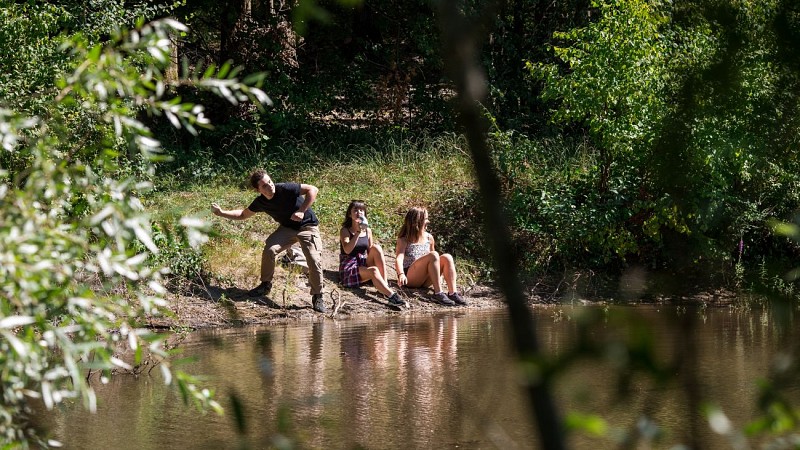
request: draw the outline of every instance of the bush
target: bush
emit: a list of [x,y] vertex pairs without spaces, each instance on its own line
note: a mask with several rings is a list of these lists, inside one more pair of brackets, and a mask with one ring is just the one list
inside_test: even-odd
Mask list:
[[[13,160],[15,165],[0,171],[0,262],[0,365],[3,369],[0,435],[7,446],[48,445],[31,425],[29,401],[37,400],[49,409],[68,399],[80,398],[90,411],[96,408],[94,392],[87,383],[86,370],[100,370],[106,378],[115,367],[129,369],[148,353],[157,360],[168,383],[175,377],[185,399],[203,408],[221,410],[210,391],[199,388],[192,376],[172,369],[162,344],[164,337],[136,328],[144,315],[159,314],[164,306],[163,268],[148,264],[149,257],[159,251],[139,196],[151,187],[136,174],[153,174],[153,163],[160,158],[160,144],[136,117],[140,111],[166,116],[174,126],[192,131],[207,124],[202,107],[167,98],[169,89],[161,75],[169,58],[169,35],[186,29],[176,21],[167,20],[141,25],[137,30],[116,32],[103,44],[89,44],[82,36],[68,41],[72,54],[68,64],[75,68],[57,84],[60,95],[41,101],[46,112],[41,120],[14,111],[0,110],[0,143],[4,161]],[[225,92],[229,101],[266,100],[263,91],[235,79],[236,72],[225,67],[179,81],[215,92]],[[202,222],[183,218],[180,244],[198,245],[204,238]],[[116,347],[122,340],[135,351],[134,361],[122,361],[115,356]],[[78,127],[73,127],[75,118],[91,118]],[[34,29],[27,38],[39,39]],[[137,169],[126,164],[136,160]],[[4,55],[17,49],[5,48]]]

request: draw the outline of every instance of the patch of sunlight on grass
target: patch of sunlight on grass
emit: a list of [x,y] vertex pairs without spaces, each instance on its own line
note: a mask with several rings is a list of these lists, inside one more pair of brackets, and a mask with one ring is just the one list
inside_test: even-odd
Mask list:
[[206,259],[206,269],[211,273],[230,280],[240,287],[247,288],[251,285],[255,286],[258,282],[260,277],[260,265],[261,253],[263,246],[256,242],[249,242],[245,243],[240,240],[222,239],[215,239],[204,247],[204,255]]
[[323,231],[327,233],[338,233],[348,203],[355,198],[366,202],[373,232],[382,240],[392,240],[402,222],[405,212],[412,206],[432,207],[441,195],[461,186],[474,186],[471,161],[466,153],[456,148],[444,154],[423,153],[382,156],[378,158],[358,158],[351,162],[335,162],[319,169],[312,177],[313,181],[321,190],[315,207],[319,213]]

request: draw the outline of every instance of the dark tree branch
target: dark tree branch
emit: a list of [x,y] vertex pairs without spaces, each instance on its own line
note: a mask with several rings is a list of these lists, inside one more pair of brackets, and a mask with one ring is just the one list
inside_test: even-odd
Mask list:
[[[498,280],[509,309],[516,349],[523,364],[533,364],[541,358],[533,319],[524,297],[517,266],[505,212],[500,201],[501,193],[499,179],[493,170],[486,137],[488,126],[479,106],[485,95],[487,79],[478,64],[478,36],[486,30],[478,24],[472,25],[463,17],[456,0],[439,0],[437,4],[445,65],[448,74],[455,83],[457,93],[456,108],[470,148],[481,193],[484,218],[498,271]],[[531,401],[543,449],[564,449],[562,426],[549,390],[549,380],[546,375],[527,380],[528,393]],[[480,15],[485,19],[493,17],[493,13]]]

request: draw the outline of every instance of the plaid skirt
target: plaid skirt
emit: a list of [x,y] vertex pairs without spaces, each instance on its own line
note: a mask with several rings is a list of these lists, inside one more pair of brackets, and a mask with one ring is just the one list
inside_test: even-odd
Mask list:
[[353,256],[340,253],[339,275],[341,284],[345,287],[356,287],[364,282],[360,279],[358,267],[362,266],[366,266],[367,253],[366,251]]

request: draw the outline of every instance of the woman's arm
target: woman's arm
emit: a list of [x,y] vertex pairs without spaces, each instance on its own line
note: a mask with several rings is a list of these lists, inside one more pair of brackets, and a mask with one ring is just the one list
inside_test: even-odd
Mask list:
[[347,254],[351,253],[357,245],[358,236],[351,237],[350,233],[348,229],[343,227],[340,231],[340,242],[342,246],[344,253]]
[[426,232],[427,234],[428,239],[430,243],[430,249],[431,251],[435,251],[435,242],[434,238],[432,234]]
[[403,286],[407,283],[407,279],[405,274],[403,268],[404,255],[407,244],[405,238],[398,238],[397,241],[395,255],[395,263],[396,263],[395,267],[397,275],[397,282],[399,286]]

